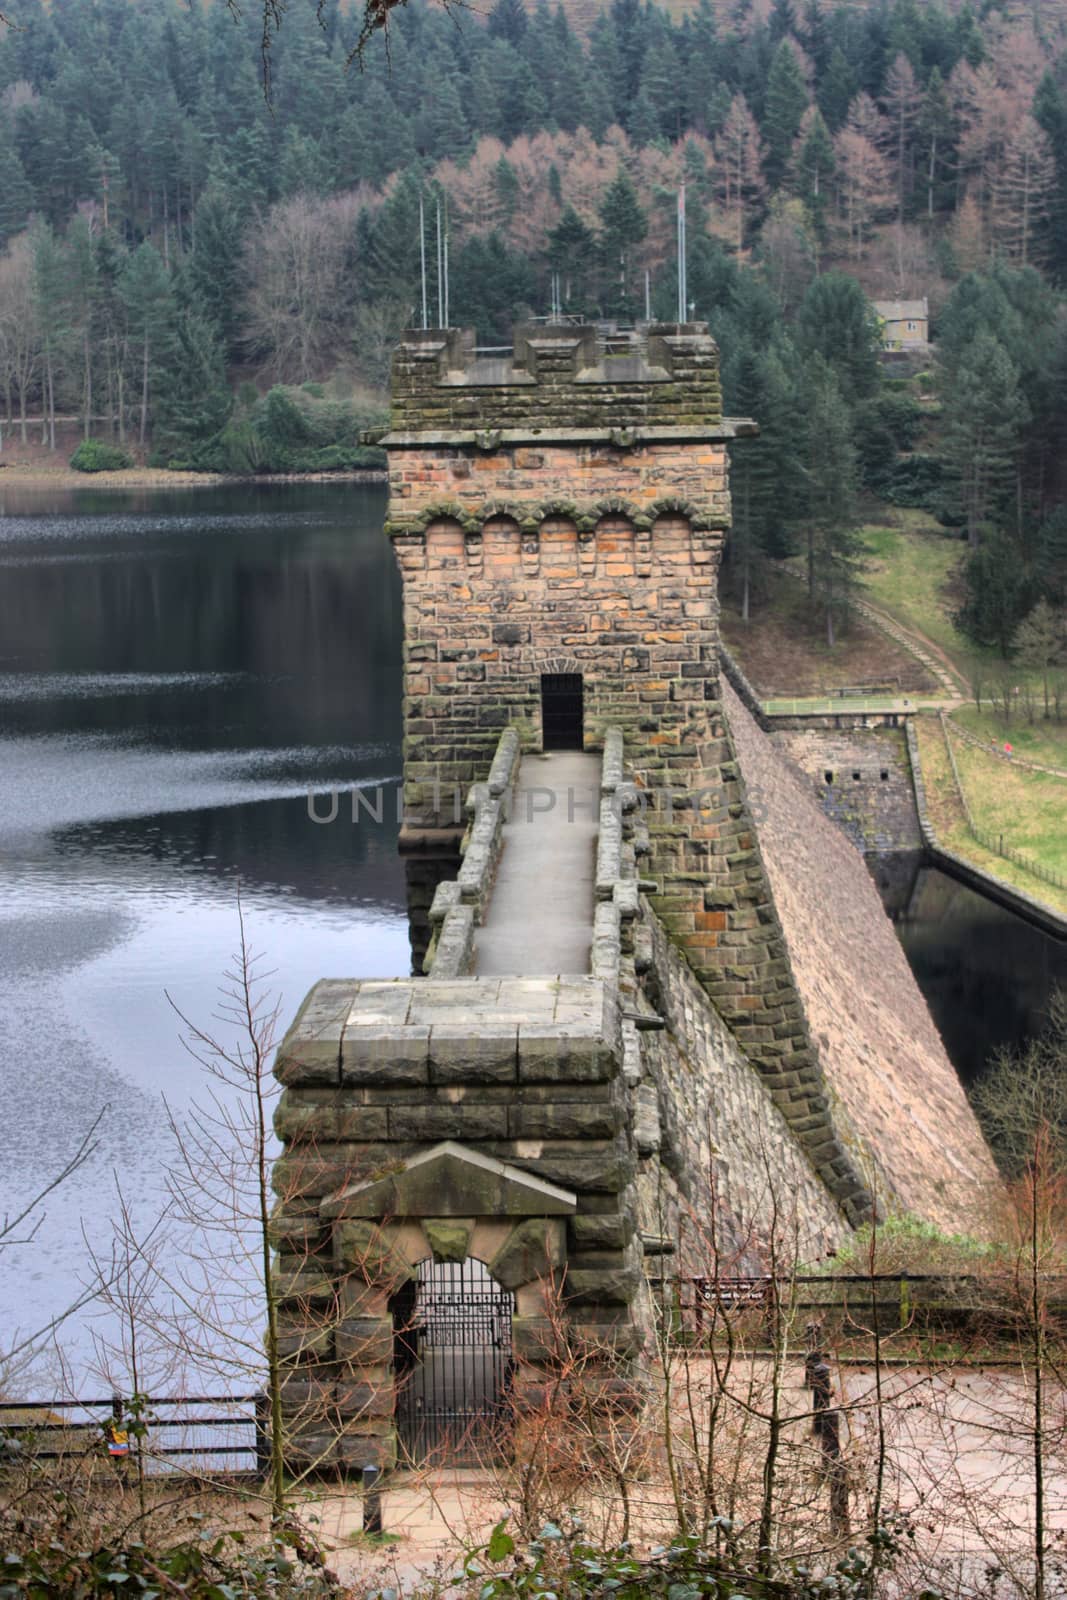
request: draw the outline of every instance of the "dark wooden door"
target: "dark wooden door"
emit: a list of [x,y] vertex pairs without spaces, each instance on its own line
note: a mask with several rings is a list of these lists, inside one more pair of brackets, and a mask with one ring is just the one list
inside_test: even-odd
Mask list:
[[583,680],[581,674],[543,674],[541,679],[543,750],[582,750],[584,745],[584,703]]

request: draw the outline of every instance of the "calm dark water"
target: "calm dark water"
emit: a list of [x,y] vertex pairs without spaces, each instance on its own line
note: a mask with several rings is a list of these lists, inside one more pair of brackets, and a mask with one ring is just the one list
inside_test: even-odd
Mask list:
[[954,1064],[965,1084],[974,1083],[998,1048],[1016,1048],[1041,1031],[1051,995],[1058,986],[1067,989],[1067,941],[1057,940],[941,871],[924,865],[919,854],[870,863],[903,947]]
[[[402,870],[396,854],[395,806],[385,806],[383,826],[353,825],[345,805],[332,826],[316,826],[308,816],[307,790],[394,782],[399,774],[400,596],[391,553],[381,531],[384,491],[348,485],[135,493],[0,493],[0,1141],[0,1213],[13,1210],[39,1179],[59,1169],[97,1113],[106,1107],[100,1151],[50,1200],[34,1241],[3,1251],[4,1302],[24,1327],[65,1307],[92,1246],[106,1252],[115,1174],[145,1219],[158,1204],[162,1169],[173,1153],[159,1100],[163,1091],[178,1112],[205,1089],[163,990],[191,1017],[210,1024],[217,988],[237,939],[236,888],[239,881],[249,932],[287,1020],[314,979],[327,974],[402,975],[409,962]],[[85,1357],[87,1331],[82,1318],[62,1335],[78,1362]]]

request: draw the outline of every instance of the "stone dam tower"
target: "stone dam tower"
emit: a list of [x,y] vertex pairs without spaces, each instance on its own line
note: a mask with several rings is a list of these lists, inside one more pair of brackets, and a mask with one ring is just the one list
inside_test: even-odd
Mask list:
[[427,900],[424,970],[392,981],[326,978],[312,990],[279,1051],[277,1214],[288,1446],[293,1459],[341,1469],[476,1451],[545,1393],[561,1323],[603,1354],[605,1375],[639,1384],[659,1283],[708,1270],[715,1251],[741,1274],[764,1271],[777,1231],[814,1263],[878,1209],[906,1210],[954,1230],[972,1217],[994,1168],[863,863],[749,716],[720,673],[716,573],[730,521],[728,443],[757,425],[722,415],[718,350],[705,324],[654,324],[609,338],[593,326],[519,326],[512,350],[479,351],[470,332],[431,330],[405,334],[394,361],[387,523],[404,588],[404,849],[415,864],[452,850],[458,865]]

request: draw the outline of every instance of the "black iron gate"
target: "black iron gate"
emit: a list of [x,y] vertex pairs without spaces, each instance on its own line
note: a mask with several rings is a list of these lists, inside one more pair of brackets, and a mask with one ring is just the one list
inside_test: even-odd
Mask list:
[[584,743],[584,700],[582,674],[543,674],[541,678],[542,712],[542,745],[544,750],[582,750]]
[[416,1278],[393,1298],[394,1362],[397,1389],[396,1418],[401,1451],[415,1464],[430,1460],[456,1465],[478,1465],[506,1454],[511,1430],[512,1325],[513,1296],[494,1281],[483,1263],[472,1258],[460,1263],[423,1262]]

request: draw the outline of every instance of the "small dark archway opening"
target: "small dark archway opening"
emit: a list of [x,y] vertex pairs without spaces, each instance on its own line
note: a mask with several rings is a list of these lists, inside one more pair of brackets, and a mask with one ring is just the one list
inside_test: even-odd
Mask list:
[[391,1299],[397,1431],[402,1456],[414,1464],[485,1466],[506,1456],[511,1438],[513,1357],[512,1350],[513,1295],[496,1282],[482,1262],[471,1257],[462,1262],[422,1261],[415,1279],[404,1285]]
[[547,750],[582,750],[584,746],[584,694],[582,674],[541,674],[542,725],[542,749]]

